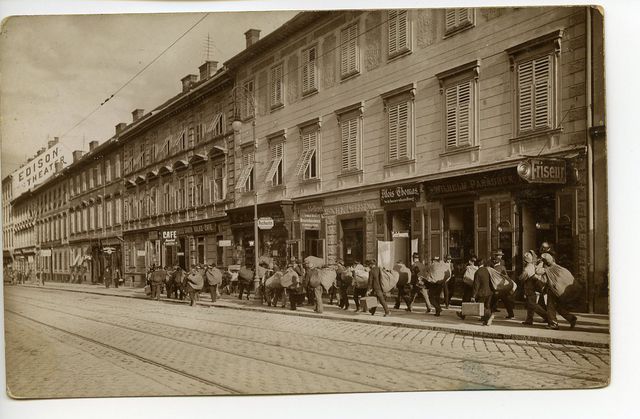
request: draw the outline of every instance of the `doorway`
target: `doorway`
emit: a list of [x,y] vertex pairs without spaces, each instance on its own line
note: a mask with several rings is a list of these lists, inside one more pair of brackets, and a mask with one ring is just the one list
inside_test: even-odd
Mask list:
[[465,265],[468,260],[475,255],[474,207],[472,203],[463,205],[449,206],[444,208],[444,228],[446,240],[445,241],[445,253],[451,256],[454,266],[459,265]]
[[364,223],[362,218],[355,218],[353,219],[347,219],[340,222],[342,234],[342,258],[346,266],[352,265],[356,262],[364,263]]
[[387,211],[387,223],[388,237],[390,237],[393,243],[393,262],[401,262],[407,266],[411,266],[411,209],[403,209],[401,210]]

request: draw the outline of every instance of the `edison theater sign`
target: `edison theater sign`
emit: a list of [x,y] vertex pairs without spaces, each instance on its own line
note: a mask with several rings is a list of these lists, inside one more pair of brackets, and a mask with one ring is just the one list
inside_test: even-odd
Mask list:
[[55,166],[59,161],[64,168],[71,162],[72,158],[71,152],[66,149],[61,143],[57,143],[13,173],[12,177],[14,198],[18,196],[50,178],[55,172]]

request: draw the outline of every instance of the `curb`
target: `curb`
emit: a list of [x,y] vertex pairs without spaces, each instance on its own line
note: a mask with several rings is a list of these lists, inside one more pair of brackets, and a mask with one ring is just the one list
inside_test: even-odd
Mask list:
[[[508,340],[523,340],[539,342],[609,349],[610,343],[590,342],[566,338],[504,333],[499,332],[470,330],[453,327],[424,324],[415,324],[392,321],[382,321],[365,317],[344,318],[340,316],[284,310],[276,308],[275,310],[261,307],[242,306],[238,307],[217,303],[206,303],[197,301],[196,305],[204,307],[212,307],[236,310],[245,310],[264,313],[320,319],[361,323],[375,325],[446,332],[475,337]],[[145,296],[106,294],[98,291],[60,288],[22,284],[26,287],[79,293],[135,299],[151,300]],[[188,304],[188,301],[175,300],[160,298],[162,302],[174,304]]]

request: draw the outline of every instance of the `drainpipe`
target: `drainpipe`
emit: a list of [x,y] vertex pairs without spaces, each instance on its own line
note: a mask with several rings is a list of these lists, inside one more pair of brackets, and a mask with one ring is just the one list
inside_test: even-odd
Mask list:
[[587,135],[587,200],[588,204],[587,208],[588,230],[587,234],[588,240],[587,246],[588,252],[587,269],[587,285],[586,290],[587,296],[588,312],[593,314],[595,299],[594,269],[595,255],[594,226],[594,211],[593,160],[593,139],[591,134],[593,109],[592,90],[592,22],[591,7],[587,5],[586,12],[586,111],[587,125],[586,129]]

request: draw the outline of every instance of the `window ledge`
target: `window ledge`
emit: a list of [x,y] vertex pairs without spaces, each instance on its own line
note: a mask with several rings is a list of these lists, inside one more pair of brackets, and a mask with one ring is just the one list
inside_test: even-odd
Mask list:
[[510,143],[515,143],[527,140],[538,137],[548,137],[562,133],[564,129],[560,128],[548,129],[541,129],[528,132],[521,134],[516,137],[510,139]]
[[268,191],[271,192],[287,191],[286,190],[286,185],[284,184],[279,184],[281,185],[277,185],[268,187]]
[[345,178],[355,176],[364,174],[362,169],[352,169],[354,170],[345,171],[338,174],[338,178]]
[[283,108],[284,108],[284,103],[279,103],[281,104],[272,105],[270,109],[270,112],[275,112]]
[[411,164],[415,164],[415,159],[413,158],[410,159],[406,158],[404,159],[400,159],[388,162],[388,163],[384,165],[385,169],[394,167],[399,166],[407,165]]
[[256,195],[255,190],[250,190],[252,191],[245,191],[241,192],[241,195],[243,198],[248,197],[254,197]]
[[477,151],[479,150],[479,145],[474,145],[476,146],[463,146],[455,148],[450,149],[440,154],[440,157],[444,157],[457,154],[462,154],[466,152]]
[[454,36],[459,33],[469,29],[475,27],[475,23],[466,23],[468,24],[461,25],[452,29],[445,33],[443,39],[446,39],[450,37]]
[[355,72],[345,75],[341,75],[341,83],[346,82],[360,75],[360,71],[355,71]]
[[406,49],[387,56],[387,62],[391,62],[399,59],[406,56],[411,55],[412,51],[411,47]]
[[300,178],[300,183],[304,185],[311,184],[316,184],[321,182],[321,179],[317,177],[316,178],[304,179]]
[[318,90],[319,89],[315,88],[314,89],[307,92],[303,92],[302,95],[302,99],[315,96],[317,93],[318,95]]

